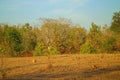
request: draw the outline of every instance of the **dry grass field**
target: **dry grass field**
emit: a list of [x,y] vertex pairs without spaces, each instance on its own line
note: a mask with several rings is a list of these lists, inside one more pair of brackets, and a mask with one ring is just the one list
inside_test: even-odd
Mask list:
[[[32,57],[28,57],[10,58],[5,58],[4,61],[5,65],[4,65],[6,72],[7,70],[6,79],[15,80],[13,79],[18,80],[18,79],[21,80],[120,80],[120,54],[76,54],[72,55],[73,54],[69,55],[61,55],[51,56],[51,57],[49,60],[46,56]],[[37,61],[33,61],[33,59],[35,60]]]

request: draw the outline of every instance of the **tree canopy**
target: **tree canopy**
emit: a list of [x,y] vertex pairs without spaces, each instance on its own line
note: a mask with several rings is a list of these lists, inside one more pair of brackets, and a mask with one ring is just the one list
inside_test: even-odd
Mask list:
[[88,30],[85,29],[85,28],[78,25],[73,24],[69,19],[62,18],[54,19],[48,18],[44,18],[40,19],[42,23],[41,24],[34,27],[33,27],[28,23],[23,24],[25,25],[13,25],[13,26],[6,24],[0,24],[0,51],[3,52],[2,50],[4,50],[5,55],[8,56],[37,56],[46,55],[65,54],[84,53],[111,53],[120,52],[120,11],[119,12],[115,12],[112,19],[111,26],[106,26],[108,25],[102,26],[100,26],[94,23],[91,24],[91,28]]

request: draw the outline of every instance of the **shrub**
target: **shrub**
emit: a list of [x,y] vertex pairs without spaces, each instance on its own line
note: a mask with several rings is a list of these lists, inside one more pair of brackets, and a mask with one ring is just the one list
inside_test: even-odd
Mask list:
[[80,49],[80,53],[98,53],[99,52],[96,48],[92,47],[92,45],[88,42],[85,43],[85,45],[84,43]]
[[33,56],[42,56],[47,54],[47,52],[46,48],[43,43],[38,43],[36,47],[35,48],[35,52],[34,50]]
[[48,48],[48,53],[49,51],[50,55],[53,55],[60,54],[60,53],[57,49],[56,47],[50,46]]
[[18,51],[17,56],[21,56],[20,52],[23,50],[23,46],[20,44],[16,43],[15,45],[14,43],[14,49],[17,53]]
[[112,37],[107,39],[103,42],[103,47],[104,51],[109,53],[113,51],[114,46],[115,42],[115,39]]

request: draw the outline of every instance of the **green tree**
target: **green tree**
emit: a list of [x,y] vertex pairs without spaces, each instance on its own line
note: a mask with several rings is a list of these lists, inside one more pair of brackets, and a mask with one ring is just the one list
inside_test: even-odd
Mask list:
[[116,40],[116,44],[115,47],[116,51],[120,51],[120,11],[119,11],[117,12],[116,12],[113,14],[112,21],[110,28],[110,30],[114,32],[114,35],[117,41]]
[[[83,43],[83,45],[80,50],[82,50],[79,52],[84,53],[88,53],[86,52],[90,53],[97,53],[101,52],[101,47],[102,45],[101,46],[102,42],[101,38],[102,40],[101,35],[102,37],[101,28],[99,26],[93,23],[92,22],[92,27],[90,29],[89,33],[87,35],[86,41],[84,45]],[[86,51],[86,50],[87,50],[88,51]]]
[[115,39],[116,38],[110,37],[112,38],[107,38],[103,43],[103,47],[105,52],[109,53],[114,51]]
[[120,10],[119,12],[115,12],[112,18],[112,21],[110,29],[116,33],[116,34],[120,34]]
[[[8,46],[7,48],[8,50],[9,55],[11,55],[11,56],[18,56],[18,54],[15,53],[19,52],[19,55],[22,50],[21,48],[22,46],[21,47],[17,47],[17,46],[22,44],[22,37],[21,35],[15,27],[6,27],[3,33],[4,37],[6,38],[4,40],[5,40],[5,42]],[[17,50],[19,48],[19,50]],[[17,49],[16,48],[17,48]]]
[[34,50],[33,56],[38,56],[47,55],[47,50],[45,45],[43,44],[45,43],[40,42],[36,45],[35,50],[35,52]]
[[114,32],[110,30],[109,26],[105,25],[102,29],[102,52],[105,52],[110,53],[114,51],[115,51],[116,39],[113,33]]
[[80,26],[75,27],[77,26],[74,26],[70,29],[68,43],[70,48],[70,52],[73,53],[79,52],[80,50],[81,44],[82,46],[85,42],[86,35],[86,31],[83,27],[82,29]]
[[25,23],[22,27],[21,29],[20,27],[20,32],[22,35],[23,40],[22,44],[24,45],[24,53],[29,53],[30,56],[35,49],[36,44],[37,46],[37,42],[36,38],[37,40],[35,33],[33,29],[30,25],[29,23]]

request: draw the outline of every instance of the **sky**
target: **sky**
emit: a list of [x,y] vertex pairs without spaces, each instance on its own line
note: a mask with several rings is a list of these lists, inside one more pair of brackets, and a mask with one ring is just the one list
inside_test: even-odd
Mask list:
[[120,0],[0,0],[0,23],[17,24],[22,24],[27,23],[34,24],[39,23],[39,18],[60,18],[60,17],[64,18],[71,19],[71,20],[74,24],[78,24],[86,28],[90,28],[92,22],[93,22],[101,26],[106,25],[104,24],[110,25],[110,24],[112,20],[113,13],[116,12],[120,11]]

